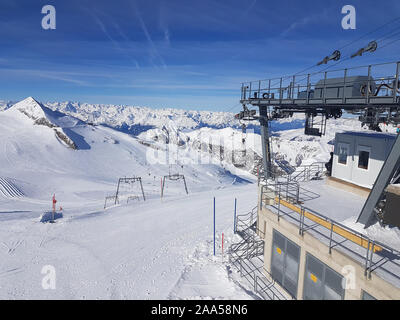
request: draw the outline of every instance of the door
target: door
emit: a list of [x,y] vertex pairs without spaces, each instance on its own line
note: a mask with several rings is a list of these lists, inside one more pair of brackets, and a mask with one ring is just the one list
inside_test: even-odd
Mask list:
[[[371,169],[372,162],[371,161],[371,147],[363,145],[357,145],[353,163],[352,176],[352,182],[358,185],[365,187],[372,187],[374,181],[375,181],[373,173]],[[375,174],[377,175],[379,171]]]
[[273,229],[273,237],[271,269],[271,274],[273,278],[277,282],[294,297],[298,296],[297,295],[298,280],[298,276],[300,253],[300,247],[296,244],[285,237],[280,233]]
[[343,300],[345,291],[343,287],[344,279],[341,275],[330,268],[319,260],[307,252],[306,259],[306,264],[304,284],[303,295],[303,299],[308,300]]

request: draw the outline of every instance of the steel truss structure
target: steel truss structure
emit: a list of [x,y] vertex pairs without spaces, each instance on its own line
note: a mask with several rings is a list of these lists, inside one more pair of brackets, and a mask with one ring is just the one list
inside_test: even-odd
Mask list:
[[[360,116],[359,121],[373,130],[380,131],[379,127],[381,123],[396,125],[400,124],[400,83],[399,79],[400,61],[351,68],[283,77],[242,83],[240,100],[244,110],[235,116],[238,120],[259,120],[261,128],[264,175],[266,180],[273,178],[272,174],[271,147],[268,122],[275,119],[291,117],[295,113],[302,113],[306,114],[305,131],[306,135],[322,136],[326,130],[326,120],[330,118],[341,118],[343,111]],[[394,179],[399,169],[400,163],[400,135],[399,135],[375,183],[358,219],[367,227],[377,220],[384,213],[385,197],[385,189]],[[255,106],[259,108],[259,115],[256,114],[256,110],[250,110],[247,106]]]
[[351,68],[284,77],[271,79],[254,81],[242,83],[240,102],[244,105],[250,105],[260,107],[268,107],[269,112],[269,119],[275,119],[289,117],[296,113],[305,113],[310,124],[306,129],[306,134],[317,135],[322,135],[323,131],[307,130],[313,128],[311,118],[317,116],[327,119],[341,117],[343,111],[359,115],[360,121],[373,129],[378,128],[379,123],[396,124],[400,123],[400,89],[399,80],[400,62],[392,62]]

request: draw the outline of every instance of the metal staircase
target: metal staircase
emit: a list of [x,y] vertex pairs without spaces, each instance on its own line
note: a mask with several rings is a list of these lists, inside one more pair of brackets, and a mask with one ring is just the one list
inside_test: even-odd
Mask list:
[[254,207],[251,211],[243,215],[238,215],[236,219],[236,228],[235,232],[243,239],[240,242],[232,244],[229,249],[229,259],[231,264],[236,267],[242,277],[253,286],[254,291],[261,297],[266,300],[285,300],[288,298],[275,287],[275,281],[267,279],[263,271],[268,273],[264,268],[263,255],[264,257],[264,240],[259,237],[257,233],[257,207]]

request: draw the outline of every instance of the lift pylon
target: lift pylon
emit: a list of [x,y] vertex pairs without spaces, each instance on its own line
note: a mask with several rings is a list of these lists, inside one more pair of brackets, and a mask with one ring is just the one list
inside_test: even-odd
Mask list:
[[[268,121],[291,116],[295,113],[302,113],[306,115],[305,134],[322,136],[326,127],[326,120],[330,118],[341,118],[343,111],[359,115],[362,124],[368,125],[370,129],[378,130],[380,123],[396,125],[400,123],[400,61],[387,63],[351,68],[351,74],[359,74],[355,76],[349,74],[349,69],[335,70],[303,75],[294,75],[290,77],[286,77],[242,83],[242,93],[240,102],[243,106],[243,111],[236,115],[238,119],[252,120],[259,119],[261,128],[264,172],[266,180],[273,175],[271,164],[271,149],[268,130]],[[391,183],[400,165],[400,140],[399,135],[392,150],[382,168],[367,200],[357,220],[367,227],[373,223],[384,212],[385,200],[385,188]],[[376,46],[372,41],[368,46],[362,49],[360,53],[376,51]],[[247,105],[259,107],[259,117],[254,110],[249,110]],[[315,116],[321,116],[322,122],[314,122]],[[388,88],[386,95],[380,88]],[[342,72],[343,76],[338,78],[338,74]],[[334,58],[334,54],[326,59]],[[273,110],[268,114],[269,108]],[[382,72],[387,75],[382,77]],[[292,90],[286,90],[290,86]]]
[[143,198],[144,202],[146,200],[145,197],[142,181],[141,177],[136,177],[128,178],[124,177],[126,178],[119,178],[117,186],[117,190],[115,196],[115,200],[114,204],[117,204],[119,194],[121,191],[120,189],[122,185],[127,184],[131,185],[136,182],[139,182]]
[[400,134],[399,134],[388,156],[381,169],[370,193],[357,220],[357,222],[363,223],[366,229],[372,224],[381,218],[384,211],[385,205],[385,190],[389,184],[393,181],[399,169],[400,165]]
[[167,179],[171,181],[177,181],[181,179],[183,180],[186,193],[187,195],[188,193],[187,185],[186,183],[185,176],[181,174],[175,173],[177,174],[170,174],[169,172],[169,174],[163,177],[161,189],[161,197],[163,197],[164,193],[165,184],[166,180]]

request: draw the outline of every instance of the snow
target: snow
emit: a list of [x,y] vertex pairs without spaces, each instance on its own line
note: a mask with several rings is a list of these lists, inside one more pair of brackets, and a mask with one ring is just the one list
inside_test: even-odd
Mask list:
[[[338,222],[342,222],[346,220],[356,220],[365,202],[365,197],[345,191],[336,187],[326,184],[324,180],[312,180],[310,181],[301,183],[301,187],[305,190],[314,192],[313,199],[307,200],[304,205],[322,214],[327,217],[335,220]],[[305,191],[300,190],[300,195]]]
[[[240,124],[230,113],[188,111],[172,109],[153,110],[149,108],[123,106],[95,105],[71,102],[42,104],[30,97],[12,106],[7,101],[0,104],[0,133],[0,219],[0,299],[21,298],[54,299],[259,299],[242,280],[230,264],[226,255],[222,257],[221,234],[224,233],[226,251],[230,244],[241,240],[232,232],[234,198],[238,198],[238,213],[247,213],[257,202],[256,177],[250,173],[255,168],[250,154],[262,155],[258,128],[253,126],[244,134],[239,130]],[[272,123],[273,141],[273,153],[293,165],[306,164],[328,160],[335,132],[363,130],[356,119],[329,120],[326,137],[308,137],[303,134],[304,119],[298,116],[292,119],[281,119]],[[319,194],[319,198],[308,201],[305,205],[349,225],[353,224],[363,199],[325,185],[323,181],[313,181],[303,187]],[[141,176],[147,201],[127,201],[127,195],[141,195],[138,184],[122,190],[120,203],[103,209],[105,197],[115,195],[117,178]],[[400,235],[397,229],[383,229],[376,225],[363,232],[394,246],[399,246]],[[63,217],[52,224],[39,222],[42,213],[50,211],[53,193],[63,209]],[[44,290],[41,285],[44,276],[41,272],[45,265],[54,266],[57,274],[56,290]],[[190,193],[186,195],[182,181],[167,181],[163,199],[159,198],[161,178],[170,173],[184,174]],[[216,212],[217,256],[213,256],[212,212],[213,197],[216,197]],[[249,165],[238,167],[232,159],[244,151]],[[226,156],[222,160],[217,151],[222,145]],[[65,134],[64,140],[55,132]]]
[[[69,209],[64,211],[64,218],[51,225],[39,223],[37,218],[22,219],[2,222],[0,228],[2,242],[1,259],[1,283],[0,298],[20,298],[105,299],[165,299],[169,297],[180,298],[220,298],[225,290],[229,299],[247,298],[243,290],[229,278],[229,274],[222,263],[214,262],[210,258],[212,250],[212,198],[215,194],[217,201],[217,234],[229,233],[233,226],[233,194],[237,195],[239,204],[243,207],[247,207],[255,202],[255,185],[249,185],[238,190],[230,188],[195,194],[188,197],[174,198],[163,201],[157,200],[102,210]],[[57,272],[57,291],[42,290],[40,286],[42,277],[41,268],[45,265],[53,265]],[[192,291],[185,290],[189,285]],[[203,272],[197,273],[197,268]]]
[[[92,126],[78,122],[72,127],[70,122],[57,122],[61,117],[50,117],[44,112],[45,117],[60,126],[69,126],[69,136],[79,145],[86,144],[86,148],[71,149],[60,141],[49,126],[35,124],[35,118],[44,116],[34,100],[29,99],[16,108],[12,107],[0,114],[1,149],[6,151],[0,154],[0,177],[12,181],[24,196],[0,195],[0,298],[73,299],[164,299],[173,296],[177,298],[218,298],[227,289],[227,299],[257,298],[247,293],[227,268],[228,262],[211,256],[213,197],[217,198],[217,234],[225,233],[232,238],[234,197],[238,199],[239,211],[253,207],[257,196],[254,176],[244,171],[232,172],[235,168],[227,164],[196,164],[195,160],[186,165],[171,168],[184,174],[188,185],[189,195],[185,194],[182,182],[167,181],[164,198],[160,200],[160,178],[170,170],[169,164],[159,164],[153,149],[144,146],[134,137],[104,126]],[[103,210],[104,197],[115,193],[117,178],[126,176],[142,176],[147,201],[124,202]],[[50,210],[53,193],[63,209],[63,217],[52,224],[40,222],[41,215]],[[40,284],[44,276],[41,272],[45,265],[54,266],[56,271],[56,290],[44,290]],[[182,288],[198,281],[202,289],[190,293]],[[186,156],[194,160],[199,151],[187,150]],[[203,278],[199,279],[195,270],[202,270]],[[138,194],[140,189],[136,186],[131,192]],[[166,153],[162,150],[157,150],[162,155]]]

